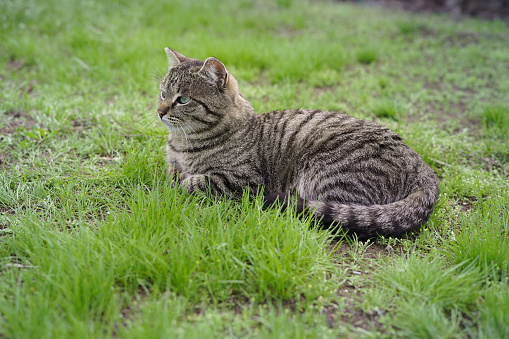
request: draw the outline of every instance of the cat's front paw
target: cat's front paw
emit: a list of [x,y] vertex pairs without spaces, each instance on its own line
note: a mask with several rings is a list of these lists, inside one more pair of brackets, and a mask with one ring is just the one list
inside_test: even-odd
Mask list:
[[205,175],[191,175],[184,178],[181,175],[180,180],[181,178],[180,183],[182,187],[186,189],[189,194],[191,194],[197,192],[206,192],[206,180]]

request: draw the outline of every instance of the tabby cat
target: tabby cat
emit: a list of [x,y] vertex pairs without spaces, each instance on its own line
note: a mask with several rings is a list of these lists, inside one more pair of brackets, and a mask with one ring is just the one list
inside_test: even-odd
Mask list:
[[170,68],[160,84],[158,115],[170,132],[167,148],[170,175],[189,192],[203,191],[238,198],[248,186],[253,193],[262,185],[269,194],[265,201],[268,206],[278,201],[284,209],[289,203],[296,207],[298,212],[305,210],[319,218],[324,225],[339,223],[343,229],[364,239],[378,235],[395,236],[414,230],[427,221],[438,198],[438,183],[434,173],[418,154],[404,143],[399,135],[378,124],[335,112],[306,109],[275,111],[258,115],[241,93],[236,80],[220,61],[212,57],[202,61],[187,57],[166,47]]

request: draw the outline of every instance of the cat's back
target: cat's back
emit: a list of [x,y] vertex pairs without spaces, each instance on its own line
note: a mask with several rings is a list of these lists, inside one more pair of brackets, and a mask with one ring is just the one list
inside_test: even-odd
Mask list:
[[259,115],[257,132],[261,138],[271,144],[279,152],[301,150],[314,153],[337,151],[345,150],[350,153],[359,148],[363,148],[368,145],[382,145],[386,147],[405,147],[401,137],[389,129],[375,122],[359,119],[339,112],[308,109],[299,109],[295,110],[273,111]]
[[[317,199],[319,194],[324,198],[354,203],[385,203],[397,200],[407,195],[412,185],[419,180],[422,170],[428,168],[416,152],[406,145],[398,134],[375,122],[358,119],[348,115],[330,111],[300,109],[296,110],[274,111],[261,115],[257,131],[263,148],[264,160],[271,174],[271,190],[290,191],[297,190],[304,198]],[[337,198],[337,189],[336,185],[344,185],[342,196]],[[351,194],[353,190],[361,187],[372,192],[358,192]]]

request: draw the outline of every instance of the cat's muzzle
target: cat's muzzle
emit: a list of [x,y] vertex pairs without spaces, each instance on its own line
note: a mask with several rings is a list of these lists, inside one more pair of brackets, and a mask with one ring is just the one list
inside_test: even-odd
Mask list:
[[163,102],[159,106],[157,112],[160,118],[162,119],[163,116],[166,115],[170,107],[171,106]]

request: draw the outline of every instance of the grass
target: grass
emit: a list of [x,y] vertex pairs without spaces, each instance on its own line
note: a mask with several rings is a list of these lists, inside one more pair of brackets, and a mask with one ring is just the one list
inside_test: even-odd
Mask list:
[[377,52],[373,49],[368,48],[364,48],[360,50],[356,53],[357,61],[363,64],[370,64],[378,60],[378,56]]
[[[280,1],[174,2],[164,3],[153,1],[113,2],[49,1],[0,1],[0,277],[0,338],[91,337],[149,338],[154,337],[387,337],[502,338],[508,336],[508,213],[509,165],[507,64],[509,60],[508,28],[503,23],[404,13],[334,2]],[[166,71],[165,45],[195,58],[218,57],[236,76],[244,94],[258,111],[303,107],[336,110],[381,123],[402,135],[440,177],[441,195],[432,217],[419,231],[399,238],[379,238],[366,242],[337,237],[290,213],[262,209],[262,197],[252,201],[215,200],[207,195],[190,197],[167,182],[164,155],[166,132],[155,115],[159,76]]]
[[372,111],[375,116],[379,118],[390,118],[394,120],[398,120],[404,113],[405,110],[401,103],[387,98],[383,98],[373,104]]
[[507,202],[489,197],[484,202],[481,197],[477,202],[477,210],[468,218],[462,217],[460,220],[461,229],[457,236],[455,235],[456,242],[449,244],[451,251],[448,253],[452,259],[459,263],[472,263],[487,274],[491,280],[498,280],[507,281],[509,278],[509,252],[508,239],[506,235],[509,231],[509,216]]
[[489,106],[485,107],[481,115],[483,122],[488,130],[495,131],[503,136],[507,136],[509,129],[509,106],[497,105],[499,106]]

